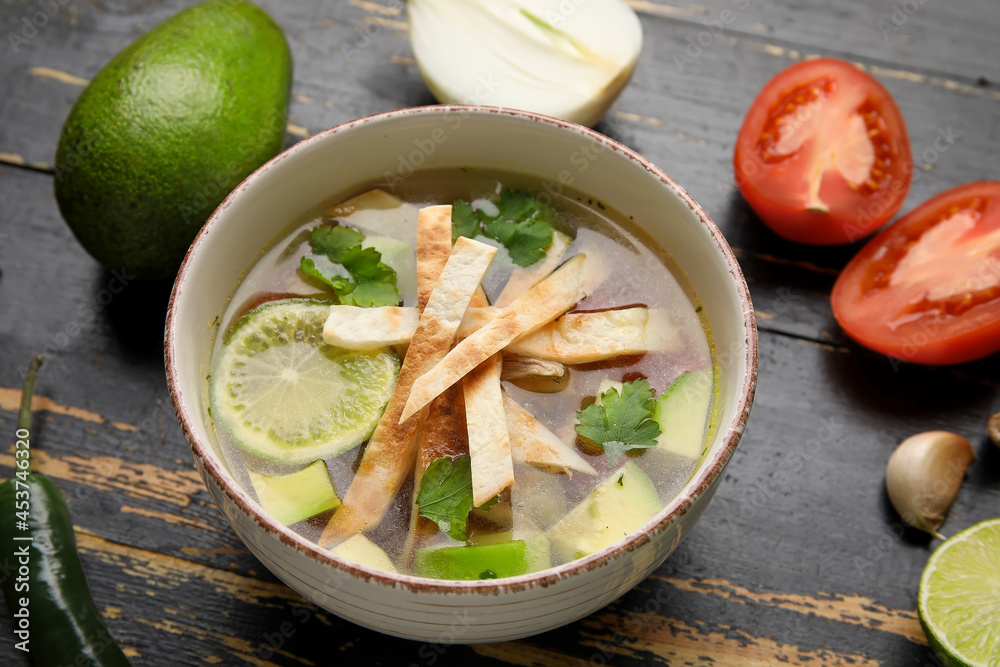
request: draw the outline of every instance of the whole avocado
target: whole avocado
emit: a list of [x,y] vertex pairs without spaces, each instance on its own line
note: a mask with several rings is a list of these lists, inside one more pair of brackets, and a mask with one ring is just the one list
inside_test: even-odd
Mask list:
[[55,192],[60,211],[81,244],[99,263],[147,279],[172,277],[201,226],[234,187],[282,148],[292,75],[291,54],[282,30],[265,12],[249,2],[216,0],[192,6],[162,23],[120,52],[98,73],[74,105],[62,130],[55,161]]

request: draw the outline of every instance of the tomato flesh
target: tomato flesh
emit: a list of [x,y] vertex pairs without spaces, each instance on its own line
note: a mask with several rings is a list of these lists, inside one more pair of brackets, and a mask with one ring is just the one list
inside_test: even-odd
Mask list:
[[789,240],[817,244],[833,244],[851,242],[874,231],[897,212],[905,198],[913,172],[907,132],[903,118],[890,94],[872,77],[848,63],[833,59],[814,59],[787,68],[764,87],[747,114],[735,147],[734,162],[737,184],[751,207],[772,230]]
[[951,364],[974,360],[1000,351],[1000,182],[984,181],[957,187],[929,200],[879,234],[845,267],[834,287],[831,299],[834,315],[846,332],[865,346],[899,359],[928,364]]

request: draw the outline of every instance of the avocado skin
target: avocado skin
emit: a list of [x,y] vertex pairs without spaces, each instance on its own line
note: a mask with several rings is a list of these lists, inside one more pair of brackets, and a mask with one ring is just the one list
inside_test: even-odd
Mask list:
[[172,278],[190,244],[210,214],[243,179],[282,149],[292,75],[292,58],[282,30],[263,10],[248,2],[217,0],[196,5],[175,15],[141,37],[115,56],[96,76],[75,103],[62,130],[55,161],[55,193],[61,213],[86,251],[106,267],[123,269],[143,279]]

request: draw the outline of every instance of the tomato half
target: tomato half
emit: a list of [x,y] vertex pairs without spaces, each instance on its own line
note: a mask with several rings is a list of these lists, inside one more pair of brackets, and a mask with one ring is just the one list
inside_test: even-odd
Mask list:
[[867,347],[902,360],[926,364],[951,364],[974,360],[1000,351],[1000,181],[982,181],[958,187],[937,195],[903,217],[870,241],[848,264],[835,282],[831,300],[835,318],[849,335]]
[[734,157],[736,181],[745,199],[767,226],[782,237],[799,242],[825,245],[851,242],[870,234],[897,213],[909,188],[913,169],[908,135],[902,115],[888,91],[871,76],[848,62],[826,58],[803,61],[781,72],[761,90],[747,114],[737,140]]

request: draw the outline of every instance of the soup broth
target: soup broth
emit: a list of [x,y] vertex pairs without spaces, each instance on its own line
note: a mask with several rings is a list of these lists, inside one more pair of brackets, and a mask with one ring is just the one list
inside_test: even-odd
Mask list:
[[[465,169],[419,171],[389,193],[370,189],[348,200],[325,202],[291,224],[262,255],[233,292],[213,352],[209,407],[220,449],[234,476],[276,519],[343,558],[371,568],[428,577],[472,579],[512,576],[555,566],[609,546],[640,527],[678,494],[698,466],[712,424],[715,383],[709,332],[693,294],[667,254],[629,220],[595,200],[566,188],[554,195],[534,179],[507,172]],[[505,407],[486,434],[462,404],[470,398],[468,375],[410,418],[421,421],[413,452],[401,447],[395,465],[402,466],[379,508],[338,532],[338,513],[367,512],[358,477],[372,477],[368,437],[405,376],[409,339],[378,345],[397,316],[425,325],[418,309],[417,219],[420,209],[463,201],[484,220],[494,219],[509,193],[529,194],[555,232],[541,259],[526,268],[515,242],[476,233],[477,241],[498,249],[479,283],[489,305],[474,295],[454,344],[475,333],[470,312],[486,313],[478,326],[519,305],[516,296],[536,281],[556,280],[542,265],[565,267],[584,254],[585,278],[599,265],[603,276],[569,312],[542,326],[554,350],[575,332],[594,328],[589,356],[516,354],[541,336],[528,332],[501,350],[499,389],[484,392]],[[359,298],[361,288],[340,297],[330,286],[352,281],[359,285],[366,247],[377,249],[382,263],[395,270],[398,304],[330,308]],[[450,501],[467,493],[469,465],[474,486],[488,456],[513,469],[513,482],[477,508]],[[360,232],[361,246],[339,264],[318,252],[316,230],[335,226]],[[330,343],[336,312],[383,317],[349,330],[353,343]],[[350,397],[345,407],[329,412],[327,385]],[[630,429],[614,431],[628,404],[641,414]],[[305,274],[303,258],[310,258],[327,283]],[[475,442],[487,441],[488,454],[469,453],[470,430]],[[611,434],[603,442],[592,436],[601,419]],[[274,352],[291,340],[300,346],[295,352]],[[290,413],[301,414],[300,422],[275,424]],[[419,329],[405,331],[418,346]]]

